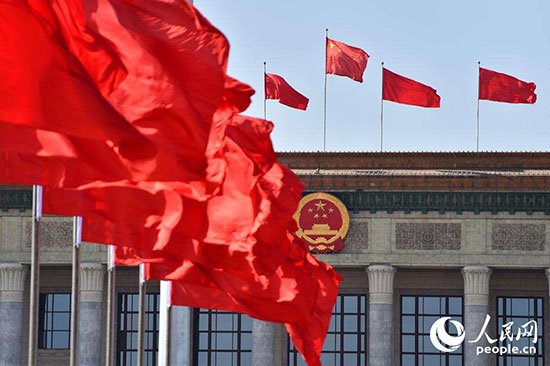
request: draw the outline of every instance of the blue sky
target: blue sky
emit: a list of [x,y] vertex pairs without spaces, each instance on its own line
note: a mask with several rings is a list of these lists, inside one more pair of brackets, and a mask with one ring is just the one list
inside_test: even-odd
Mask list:
[[195,0],[196,7],[229,38],[231,45],[229,74],[252,85],[257,92],[247,114],[263,117],[263,62],[268,61],[268,71],[281,75],[298,90],[311,99],[306,112],[285,107],[272,100],[267,103],[268,119],[276,123],[273,139],[277,151],[317,151],[322,149],[323,91],[325,28],[329,27],[330,37],[364,49],[370,56],[363,84],[330,74],[328,79],[327,151],[375,151],[379,149],[381,79],[381,61],[390,70],[432,86],[442,98],[441,109],[427,109],[384,102],[385,151],[475,151],[477,87],[477,60],[485,67],[537,83],[538,102],[534,105],[516,105],[482,101],[480,109],[481,132],[480,149],[484,151],[550,151],[550,0],[459,0],[399,0],[372,1],[364,0],[318,1],[308,0]]

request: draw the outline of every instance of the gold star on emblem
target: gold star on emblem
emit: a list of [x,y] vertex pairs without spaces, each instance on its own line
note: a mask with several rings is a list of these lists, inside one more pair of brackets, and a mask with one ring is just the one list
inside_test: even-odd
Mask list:
[[323,214],[322,217],[324,218],[328,218],[328,215],[327,214]]
[[320,199],[315,205],[317,207],[317,211],[321,210],[325,211],[324,206],[327,204],[323,203]]
[[319,214],[315,214],[314,217],[315,219],[319,218]]
[[313,211],[313,209],[312,208],[308,208],[307,212],[308,211],[310,213],[314,212]]
[[334,211],[334,209],[333,208],[329,208],[328,212],[331,213],[335,212]]

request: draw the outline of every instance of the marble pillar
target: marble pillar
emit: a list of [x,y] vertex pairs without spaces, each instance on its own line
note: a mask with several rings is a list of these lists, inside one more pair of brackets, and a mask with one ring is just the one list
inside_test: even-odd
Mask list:
[[104,278],[105,270],[103,265],[96,263],[81,263],[80,291],[80,305],[78,323],[78,366],[100,366],[103,354],[101,348],[104,339],[102,336],[102,327],[104,320],[102,313],[103,307],[103,296]]
[[7,366],[20,365],[21,361],[22,327],[23,294],[24,290],[26,268],[20,264],[12,263],[2,263],[0,266],[0,366]]
[[252,319],[252,366],[275,366],[275,324],[273,323]]
[[[482,266],[467,266],[462,269],[462,273],[464,281],[464,322],[466,337],[463,344],[464,354],[464,366],[488,366],[490,360],[489,355],[484,353],[477,355],[476,348],[480,346],[485,347],[487,343],[486,337],[482,337],[478,342],[474,343],[467,342],[477,338],[483,326],[489,311],[489,284],[491,271],[488,267]],[[493,328],[495,319],[492,320],[488,327],[488,332]]]
[[393,285],[396,269],[389,265],[372,265],[366,268],[368,275],[369,288],[368,315],[368,360],[367,364],[370,366],[391,366],[393,363],[393,340],[395,336],[393,329],[393,316],[394,312],[393,305]]
[[191,324],[192,314],[192,310],[190,307],[178,306],[172,306],[170,310],[170,351],[169,353],[170,365],[185,366],[192,366],[191,357],[192,351],[191,347],[192,329]]

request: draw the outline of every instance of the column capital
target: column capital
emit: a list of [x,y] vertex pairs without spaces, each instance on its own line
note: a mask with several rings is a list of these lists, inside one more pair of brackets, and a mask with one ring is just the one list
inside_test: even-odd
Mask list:
[[98,263],[81,263],[80,280],[80,302],[102,302],[103,296],[104,275],[105,271],[104,266]]
[[492,270],[485,266],[475,265],[463,267],[462,272],[464,283],[464,305],[488,305],[489,301],[489,283]]
[[393,304],[393,285],[396,269],[390,265],[371,265],[366,268],[366,272],[368,273],[369,291],[369,304]]
[[26,267],[18,263],[0,263],[0,302],[22,302],[25,282]]

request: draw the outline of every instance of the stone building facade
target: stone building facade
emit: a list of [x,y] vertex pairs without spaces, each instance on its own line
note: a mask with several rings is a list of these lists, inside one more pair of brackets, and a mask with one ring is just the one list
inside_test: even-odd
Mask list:
[[[339,253],[318,255],[320,259],[334,266],[344,277],[322,358],[324,365],[425,366],[550,365],[550,300],[550,153],[282,153],[278,156],[305,181],[307,192],[326,192],[340,199],[349,211],[351,226]],[[256,321],[242,315],[196,309],[179,309],[174,321],[185,326],[177,328],[186,345],[171,345],[173,365],[229,365],[293,366],[304,364],[294,350],[282,326]],[[0,365],[25,365],[27,344],[30,247],[30,189],[25,187],[3,186],[0,192]],[[70,292],[72,227],[70,218],[45,217],[42,226],[39,365],[68,365],[67,296]],[[82,256],[81,320],[79,329],[81,366],[104,364],[106,287],[106,248],[100,245],[84,244]],[[136,268],[117,268],[117,360],[120,365],[135,365],[138,276]],[[465,341],[451,352],[440,352],[429,339],[433,322],[446,316],[465,326]],[[499,354],[479,352],[483,346],[508,345],[509,341],[499,339],[501,331],[511,321],[513,334],[526,329],[520,325],[536,323],[537,342],[526,336],[517,341],[521,347],[536,347],[525,354]],[[146,345],[148,364],[153,366],[157,348],[159,283],[148,283],[148,304]],[[443,328],[451,335],[460,334],[448,321]],[[472,343],[484,327],[487,318],[486,336]]]

